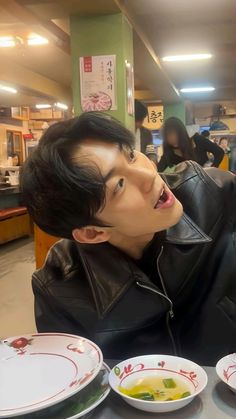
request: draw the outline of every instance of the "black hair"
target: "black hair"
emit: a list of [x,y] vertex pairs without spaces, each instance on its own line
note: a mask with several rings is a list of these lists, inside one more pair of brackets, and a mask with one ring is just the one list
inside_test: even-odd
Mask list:
[[105,204],[105,197],[106,187],[105,182],[98,167],[85,156],[79,156],[79,147],[84,140],[88,139],[101,140],[119,145],[120,149],[132,147],[134,139],[132,133],[119,122],[107,115],[90,112],[75,118],[57,123],[51,126],[43,135],[36,150],[27,159],[22,169],[20,181],[23,201],[34,221],[41,229],[50,234],[65,238],[72,238],[72,230],[89,225],[102,225],[96,218],[96,214]]
[[148,111],[146,106],[141,102],[136,99],[135,100],[135,121],[143,121],[148,114]]
[[185,126],[182,121],[178,118],[174,117],[169,117],[165,122],[162,129],[163,143],[163,153],[166,158],[169,167],[173,166],[174,148],[169,144],[167,140],[169,132],[176,132],[178,140],[178,148],[181,152],[183,160],[196,160],[196,158],[192,141],[189,136]]
[[205,131],[202,131],[201,135],[207,138],[210,136],[210,132],[207,130],[203,130]]

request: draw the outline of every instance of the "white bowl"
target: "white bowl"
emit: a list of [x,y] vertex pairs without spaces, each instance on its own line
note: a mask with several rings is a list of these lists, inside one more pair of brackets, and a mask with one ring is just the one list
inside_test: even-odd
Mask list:
[[[109,381],[111,388],[123,398],[130,405],[138,409],[149,412],[168,412],[180,409],[188,404],[199,394],[203,391],[207,384],[208,380],[206,372],[197,364],[189,360],[173,356],[163,355],[147,355],[129,359],[120,363],[113,368],[109,377]],[[128,387],[137,379],[155,375],[168,378],[179,378],[189,389],[191,395],[185,398],[171,401],[147,401],[133,398],[122,393],[119,389],[120,386],[129,388]]]
[[219,377],[223,382],[227,384],[232,391],[236,393],[236,353],[235,353],[228,355],[219,360],[216,366],[216,371]]

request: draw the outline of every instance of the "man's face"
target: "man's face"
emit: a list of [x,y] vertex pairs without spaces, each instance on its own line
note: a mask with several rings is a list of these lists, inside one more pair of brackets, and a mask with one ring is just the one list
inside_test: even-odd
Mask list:
[[105,207],[96,214],[96,218],[103,222],[106,225],[112,226],[112,234],[114,233],[131,237],[136,237],[157,232],[162,231],[176,224],[182,216],[182,206],[178,200],[174,197],[167,186],[162,179],[157,173],[152,163],[146,156],[139,152],[130,150],[121,151],[117,145],[93,140],[88,140],[80,146],[79,154],[80,158],[84,156],[98,166],[106,182],[106,200]]

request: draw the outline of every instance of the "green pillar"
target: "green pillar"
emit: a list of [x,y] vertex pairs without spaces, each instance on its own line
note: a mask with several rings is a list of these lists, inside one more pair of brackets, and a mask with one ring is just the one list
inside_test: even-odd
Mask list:
[[184,102],[178,102],[176,103],[168,104],[164,104],[164,120],[168,119],[170,117],[176,117],[180,119],[185,125],[186,121],[186,115],[185,106]]
[[71,36],[72,60],[72,83],[74,108],[77,115],[82,112],[80,100],[80,83],[79,58],[82,57],[104,55],[116,55],[116,81],[117,103],[117,110],[112,110],[105,112],[110,114],[125,124],[129,129],[134,130],[134,117],[129,115],[127,111],[126,76],[125,60],[129,61],[133,67],[133,35],[131,27],[124,15],[120,14],[102,15],[82,17],[83,16],[71,16],[70,22]]

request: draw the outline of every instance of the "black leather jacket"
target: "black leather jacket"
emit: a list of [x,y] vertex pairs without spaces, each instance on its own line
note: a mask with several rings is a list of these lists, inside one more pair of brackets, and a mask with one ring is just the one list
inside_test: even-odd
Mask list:
[[105,357],[120,359],[140,354],[163,353],[176,353],[204,365],[214,365],[220,357],[236,350],[236,177],[228,172],[224,172],[214,168],[204,170],[195,163],[185,162],[179,166],[176,173],[163,177],[184,206],[185,214],[177,225],[168,230],[161,241],[161,248],[157,261],[161,287],[156,287],[131,258],[107,243],[96,245],[81,245],[69,240],[62,240],[51,249],[43,268],[33,273],[33,288],[35,296],[35,308],[37,327],[40,332],[56,331],[80,334],[94,340],[102,349]]

